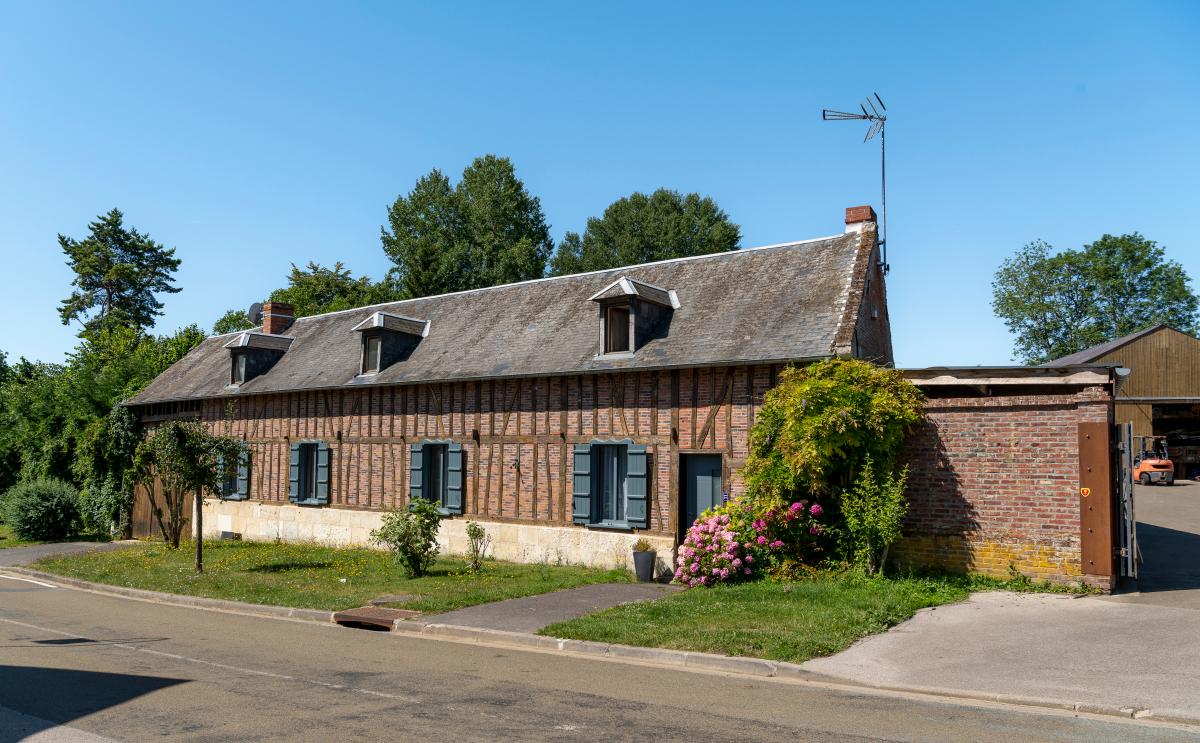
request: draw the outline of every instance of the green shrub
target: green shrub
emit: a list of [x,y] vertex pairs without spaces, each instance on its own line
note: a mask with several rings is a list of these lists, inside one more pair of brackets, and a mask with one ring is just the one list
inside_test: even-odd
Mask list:
[[478,572],[481,568],[488,548],[492,540],[484,528],[474,521],[468,521],[465,528],[468,544],[468,556],[469,569],[473,572]]
[[905,491],[907,468],[902,469],[898,474],[877,472],[872,459],[867,457],[854,488],[843,494],[841,504],[846,534],[854,561],[871,574],[882,568],[890,545],[900,537],[902,522],[907,510]]
[[425,574],[438,555],[437,533],[442,516],[436,505],[424,499],[413,499],[408,510],[395,509],[385,514],[380,528],[371,532],[372,542],[386,546],[392,553],[396,561],[409,577],[419,577]]
[[79,493],[80,509],[83,523],[86,528],[100,535],[105,535],[117,538],[124,534],[129,523],[132,506],[132,494],[124,491],[109,477],[98,484],[90,484]]
[[78,493],[73,486],[56,479],[42,479],[16,485],[7,491],[3,499],[4,520],[19,538],[29,541],[45,541],[60,540],[77,532],[81,519]]

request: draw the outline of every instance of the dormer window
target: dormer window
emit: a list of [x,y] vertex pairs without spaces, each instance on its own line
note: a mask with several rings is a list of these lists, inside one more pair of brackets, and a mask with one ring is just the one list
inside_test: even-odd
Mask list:
[[237,335],[224,346],[230,350],[230,386],[235,387],[245,384],[256,377],[269,371],[288,349],[293,340],[291,337],[267,334],[253,331],[245,331]]
[[407,358],[429,331],[429,321],[416,319],[385,312],[374,312],[352,329],[361,334],[362,346],[359,376],[372,375],[381,372],[392,364]]
[[382,338],[375,334],[374,336],[364,337],[363,342],[363,357],[362,370],[364,374],[377,373],[380,369]]
[[245,353],[235,353],[233,356],[233,371],[232,384],[239,385],[246,381],[247,363],[247,357]]
[[604,354],[629,352],[633,350],[630,346],[631,333],[630,328],[631,311],[629,305],[611,305],[606,308],[605,329],[605,343]]
[[590,299],[600,305],[600,356],[615,356],[632,354],[652,339],[666,334],[673,311],[680,306],[676,292],[623,276],[594,294]]

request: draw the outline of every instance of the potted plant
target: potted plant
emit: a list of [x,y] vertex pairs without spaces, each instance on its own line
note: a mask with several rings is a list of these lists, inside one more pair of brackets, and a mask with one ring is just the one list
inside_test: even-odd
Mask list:
[[652,582],[656,557],[656,552],[650,542],[644,538],[639,538],[633,546],[633,555],[635,576],[638,582]]

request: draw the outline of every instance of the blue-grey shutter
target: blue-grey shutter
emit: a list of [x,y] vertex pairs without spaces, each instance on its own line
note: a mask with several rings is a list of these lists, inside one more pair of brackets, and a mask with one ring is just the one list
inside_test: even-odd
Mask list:
[[646,528],[648,524],[648,491],[647,454],[645,445],[631,445],[627,446],[626,455],[627,459],[626,466],[625,492],[626,498],[626,520],[629,526],[637,528]]
[[288,495],[290,501],[296,504],[299,500],[300,482],[300,461],[301,455],[300,444],[294,442],[290,447],[289,470]]
[[249,450],[243,446],[239,453],[237,467],[237,471],[236,492],[233,496],[238,500],[244,500],[248,497],[249,481],[250,455]]
[[317,459],[315,476],[316,480],[315,494],[317,504],[326,506],[329,502],[330,480],[330,451],[328,445],[324,442],[319,442],[317,446]]
[[423,497],[423,478],[422,474],[423,466],[423,448],[421,443],[410,444],[409,479],[409,503]]
[[574,448],[573,501],[573,519],[576,524],[587,524],[592,522],[592,478],[591,474],[592,466],[592,448],[590,444],[577,444]]
[[449,513],[462,514],[464,472],[464,455],[461,443],[452,443],[447,446],[447,480],[444,507]]

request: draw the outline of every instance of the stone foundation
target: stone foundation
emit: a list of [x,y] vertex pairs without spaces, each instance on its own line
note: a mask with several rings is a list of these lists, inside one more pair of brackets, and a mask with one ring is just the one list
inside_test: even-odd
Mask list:
[[[632,545],[640,538],[646,538],[657,551],[657,576],[669,576],[673,571],[673,540],[669,537],[641,535],[630,532],[590,529],[569,525],[555,526],[487,521],[479,518],[478,522],[492,538],[487,555],[512,562],[583,565],[591,567],[632,569]],[[204,529],[206,538],[215,539],[223,532],[239,533],[243,539],[257,541],[315,542],[335,546],[370,547],[370,532],[379,527],[383,515],[381,511],[305,507],[254,502],[225,501],[209,498],[204,501]],[[443,519],[438,537],[443,554],[461,555],[467,552],[466,517]]]

